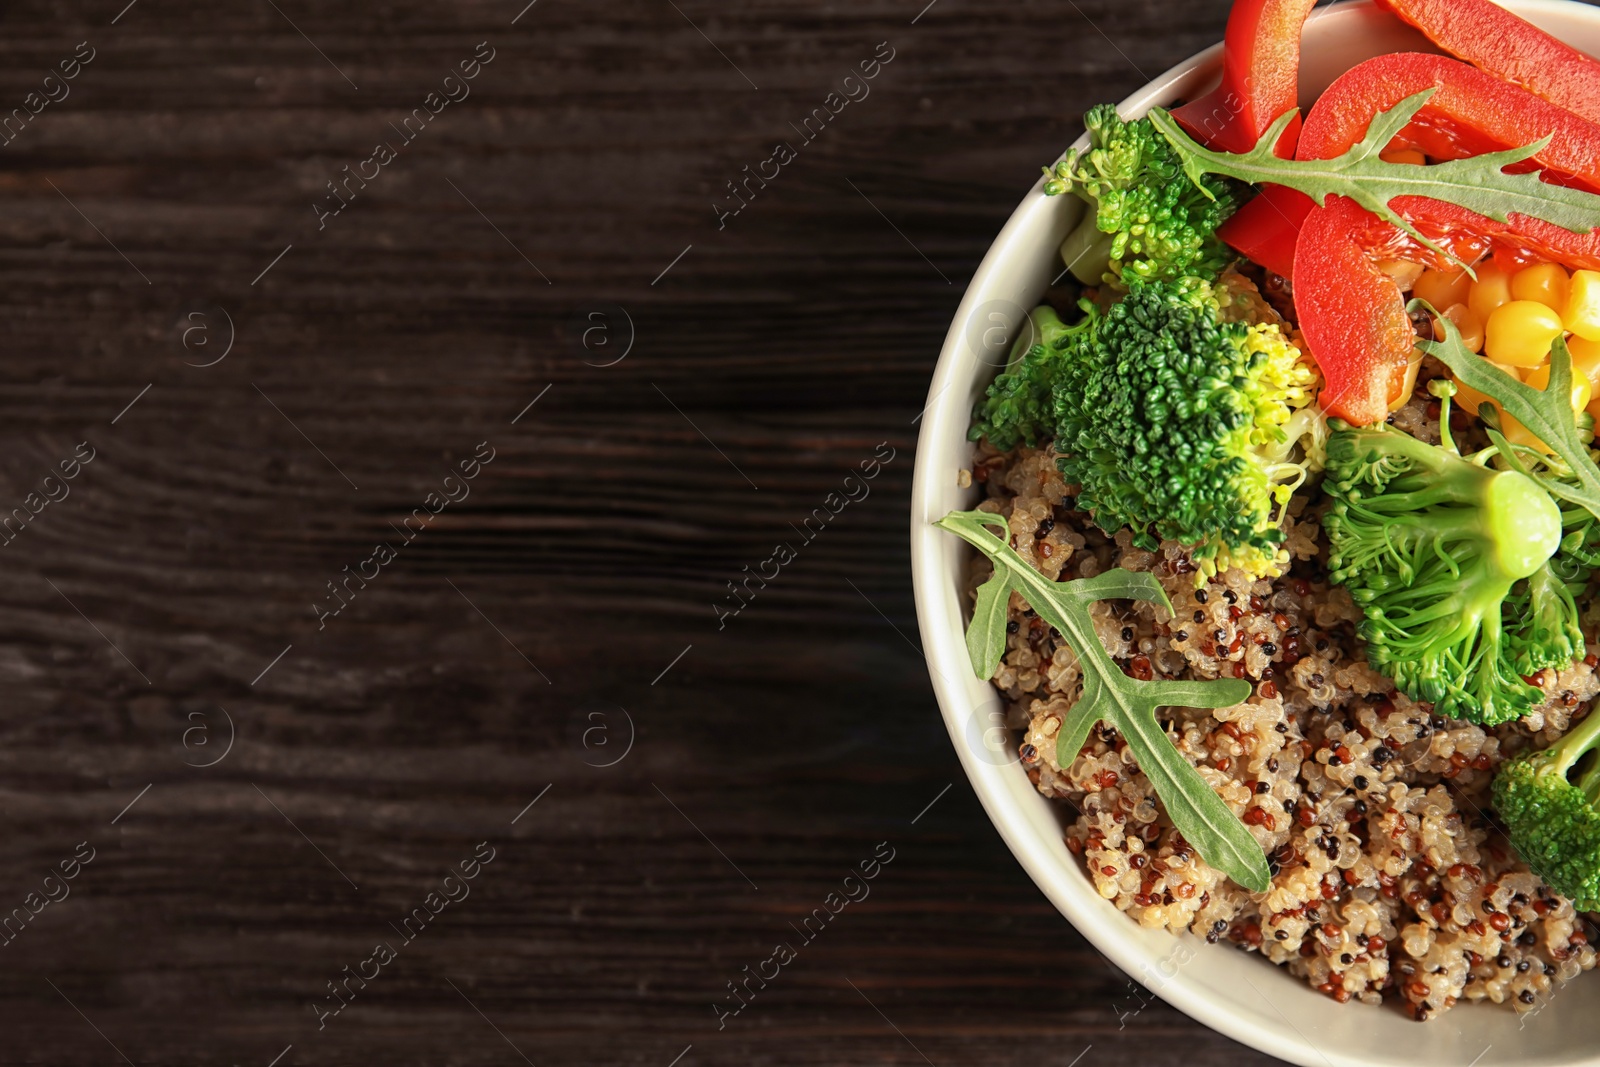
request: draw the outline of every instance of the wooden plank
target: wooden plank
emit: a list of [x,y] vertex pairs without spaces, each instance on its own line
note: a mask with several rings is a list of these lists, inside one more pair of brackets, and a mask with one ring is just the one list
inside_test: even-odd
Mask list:
[[[0,718],[0,908],[17,905],[84,841],[96,857],[13,941],[0,983],[0,1063],[625,1063],[1066,1063],[1231,1063],[1260,1060],[1160,1005],[1118,1027],[1123,981],[1048,905],[1008,854],[960,776],[915,648],[905,523],[916,427],[933,362],[964,283],[1038,169],[1072,139],[1079,116],[1221,35],[1223,0],[1006,4],[608,2],[191,5],[159,0],[86,4],[21,0],[0,13],[0,115],[86,40],[96,57],[9,145],[0,184],[0,318],[6,323],[0,511],[22,502],[83,441],[96,458],[7,544],[0,653],[11,712]],[[882,841],[896,852],[866,900],[854,905],[723,1030],[711,1005]],[[897,458],[770,588],[719,632],[714,603],[883,442]],[[748,207],[719,230],[713,205],[882,41],[895,59]],[[451,104],[319,230],[317,202],[484,40],[496,51],[465,100]],[[483,441],[495,452],[469,490],[408,544],[394,529]],[[496,857],[410,944],[394,928],[482,841]],[[383,940],[398,954],[336,1017],[328,990]],[[331,618],[328,586],[388,541],[396,557]]]

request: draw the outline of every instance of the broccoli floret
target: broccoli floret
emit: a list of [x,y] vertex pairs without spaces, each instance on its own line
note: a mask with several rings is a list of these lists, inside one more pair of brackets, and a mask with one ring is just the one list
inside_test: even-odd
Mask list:
[[1060,340],[1074,328],[1066,326],[1052,307],[1042,306],[1031,313],[1011,351],[1006,368],[989,387],[985,399],[979,404],[969,436],[974,442],[986,436],[993,446],[1008,452],[1023,442],[1032,448],[1053,435],[1052,394],[1062,356]]
[[1561,547],[1552,562],[1563,581],[1580,585],[1586,582],[1595,569],[1600,567],[1600,521],[1587,509],[1577,505],[1562,505],[1564,535]]
[[1551,558],[1523,583],[1519,583],[1506,603],[1504,619],[1507,625],[1508,648],[1518,674],[1527,678],[1547,668],[1562,669],[1584,654],[1585,642],[1579,623],[1579,611],[1574,594],[1583,590],[1583,583],[1568,583],[1558,575],[1556,557]]
[[1320,465],[1320,421],[1312,408],[1318,372],[1275,324],[1223,321],[1213,287],[1193,280],[1181,283],[1132,283],[1126,298],[1105,311],[1085,301],[1086,321],[1061,335],[1054,390],[1055,446],[1064,480],[1081,488],[1077,506],[1108,532],[1132,527],[1136,545],[1153,550],[1162,538],[1189,545],[1202,578],[1232,566],[1257,576],[1278,574],[1287,561],[1281,523],[1290,495]]
[[1089,205],[1084,220],[1062,245],[1062,256],[1076,278],[1089,285],[1108,283],[1121,288],[1136,280],[1175,280],[1187,277],[1214,278],[1231,256],[1214,231],[1238,208],[1238,197],[1233,185],[1220,177],[1204,177],[1204,191],[1187,176],[1169,141],[1146,119],[1123,121],[1112,104],[1093,107],[1084,118],[1092,143],[1087,152],[1072,152],[1051,171],[1044,190],[1049,195],[1077,192]]
[[1600,739],[1600,713],[1593,713],[1550,748],[1522,755],[1503,763],[1494,780],[1492,791],[1494,805],[1507,827],[1511,843],[1533,872],[1582,911],[1600,910],[1600,808],[1600,759],[1590,760],[1573,783],[1567,774],[1593,752]]
[[[1486,467],[1495,450],[1468,459],[1448,447],[1427,444],[1382,424],[1354,429],[1337,422],[1328,444],[1326,490],[1333,502],[1322,523],[1330,542],[1330,578],[1346,586],[1366,616],[1361,628],[1371,663],[1414,699],[1432,701],[1438,713],[1491,726],[1520,717],[1543,699],[1542,692],[1522,679],[1520,665],[1557,660],[1582,639],[1572,631],[1563,587],[1547,565],[1562,541],[1562,512],[1537,480],[1520,472]],[[1510,615],[1507,598],[1523,579],[1532,617]],[[1508,617],[1516,637],[1506,636]]]

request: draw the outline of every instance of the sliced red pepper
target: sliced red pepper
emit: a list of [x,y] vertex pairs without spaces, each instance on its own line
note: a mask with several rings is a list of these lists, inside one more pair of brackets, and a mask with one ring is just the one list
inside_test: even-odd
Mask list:
[[1600,122],[1600,61],[1558,40],[1526,20],[1488,0],[1379,0],[1381,5],[1415,27],[1442,49],[1504,80],[1517,85],[1592,122]]
[[1553,142],[1526,163],[1525,169],[1542,169],[1546,179],[1600,191],[1600,126],[1502,80],[1449,57],[1418,53],[1394,53],[1370,59],[1349,70],[1331,85],[1308,114],[1295,154],[1301,159],[1327,159],[1343,154],[1363,138],[1374,115],[1425,89],[1436,89],[1426,106],[1395,140],[1437,159],[1453,159],[1527,145],[1553,135]]
[[[1451,265],[1445,258],[1346,198],[1336,197],[1325,207],[1312,207],[1301,230],[1293,274],[1296,311],[1301,332],[1327,383],[1320,398],[1325,411],[1360,426],[1381,420],[1402,389],[1416,337],[1398,284],[1374,264],[1377,258],[1401,258],[1441,268]],[[1390,205],[1420,231],[1466,262],[1475,260],[1492,248],[1508,265],[1533,259],[1558,261],[1574,268],[1600,269],[1600,233],[1577,234],[1542,221],[1515,215],[1504,224],[1458,206],[1425,197],[1401,197]]]
[[[1426,88],[1436,88],[1433,98],[1396,140],[1440,161],[1530,144],[1554,133],[1553,142],[1527,163],[1555,181],[1600,192],[1600,126],[1458,61],[1430,54],[1400,53],[1378,57],[1354,67],[1327,89],[1307,118],[1297,149],[1298,159],[1330,158],[1343,154],[1363,138],[1373,115]],[[1280,274],[1284,263],[1292,263],[1301,220],[1309,209],[1310,200],[1290,190],[1267,186],[1258,197],[1244,205],[1218,232],[1238,252]],[[1538,228],[1527,232],[1530,240],[1562,247],[1554,235]],[[1514,237],[1517,227],[1526,229],[1530,220],[1521,220],[1509,231],[1504,224],[1492,224],[1500,236]]]
[[1325,412],[1362,426],[1385,419],[1390,401],[1401,387],[1417,339],[1396,282],[1375,266],[1363,233],[1376,218],[1348,198],[1335,197],[1324,207],[1314,208],[1306,218],[1294,263],[1295,304],[1300,328],[1326,382],[1320,400]]
[[1248,201],[1217,229],[1217,235],[1242,256],[1286,278],[1293,275],[1297,239],[1304,220],[1316,204],[1310,197],[1284,186],[1265,185],[1257,196]]
[[[1544,221],[1512,213],[1507,222],[1499,222],[1459,206],[1425,197],[1400,197],[1390,205],[1421,232],[1450,250],[1457,258],[1471,262],[1492,248],[1498,259],[1557,262],[1574,269],[1600,270],[1600,232],[1577,234]],[[1370,216],[1372,223],[1365,233],[1369,248],[1381,257],[1400,258],[1444,269],[1455,265],[1417,243],[1412,238],[1377,217]]]
[[[1251,150],[1277,119],[1297,106],[1301,40],[1304,23],[1316,0],[1234,0],[1226,30],[1223,75],[1218,89],[1171,112],[1194,137],[1212,147],[1237,153]],[[1277,145],[1278,155],[1292,158],[1299,121],[1295,120]]]

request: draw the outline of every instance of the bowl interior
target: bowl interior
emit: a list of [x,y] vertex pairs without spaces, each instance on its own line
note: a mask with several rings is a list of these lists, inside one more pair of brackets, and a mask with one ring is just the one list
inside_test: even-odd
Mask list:
[[[946,340],[933,378],[919,442],[912,506],[913,570],[920,626],[935,692],[964,768],[989,815],[1025,869],[1062,913],[1119,967],[1181,1010],[1237,1040],[1306,1067],[1439,1064],[1457,1066],[1600,1064],[1600,1045],[1586,1027],[1600,1012],[1600,976],[1581,976],[1536,1013],[1519,1017],[1507,1007],[1465,1003],[1426,1024],[1413,1023],[1396,1009],[1336,1004],[1287,973],[1235,948],[1143,929],[1098,895],[1064,844],[1058,807],[1037,794],[1017,762],[1012,739],[998,725],[1002,705],[997,693],[969,669],[963,634],[968,608],[961,591],[969,552],[962,542],[930,525],[949,511],[974,506],[979,493],[958,487],[957,475],[972,459],[966,434],[973,405],[1001,365],[1022,320],[1062,269],[1056,248],[1080,217],[1075,197],[1046,198],[1037,184],[1012,216],[973,278]],[[1303,108],[1343,71],[1364,58],[1397,50],[1434,51],[1423,38],[1362,0],[1352,0],[1316,13],[1306,27],[1301,83]],[[1565,0],[1499,0],[1505,5],[1585,51],[1600,55],[1600,10]],[[1216,82],[1220,48],[1216,46],[1170,71],[1121,103],[1125,116],[1192,96]]]

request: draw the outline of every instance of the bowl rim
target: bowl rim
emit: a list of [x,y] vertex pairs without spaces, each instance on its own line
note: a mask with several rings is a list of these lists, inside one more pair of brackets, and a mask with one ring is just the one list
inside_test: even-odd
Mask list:
[[[1008,219],[974,273],[952,319],[932,377],[917,444],[910,511],[912,579],[920,633],[934,693],[964,771],[991,822],[1034,883],[1082,936],[1126,973],[1148,976],[1154,956],[1134,935],[1140,928],[1119,911],[1120,924],[1102,923],[1089,904],[1070,895],[1059,880],[1061,862],[1021,806],[1041,799],[1017,764],[985,759],[971,741],[969,669],[964,639],[965,604],[950,588],[946,566],[951,550],[966,553],[965,546],[941,545],[941,538],[955,539],[931,525],[946,510],[933,502],[950,497],[950,487],[939,483],[951,473],[935,456],[949,433],[965,440],[971,408],[960,402],[983,369],[966,367],[962,352],[975,311],[997,297],[998,277],[1009,270],[1024,236],[1043,217],[1042,174]],[[1195,1020],[1245,1045],[1305,1067],[1371,1067],[1376,1063],[1416,1064],[1414,1057],[1398,1054],[1386,1060],[1315,1045],[1273,1002],[1262,996],[1279,1020],[1249,1018],[1234,997],[1177,973],[1151,990]],[[1118,102],[1119,113],[1132,116],[1216,84],[1223,47],[1220,41],[1167,70]],[[1600,34],[1600,9],[1576,0],[1495,0],[1505,7],[1531,17],[1543,13],[1594,22]],[[1306,25],[1372,6],[1372,0],[1357,0],[1315,10]],[[1600,1065],[1599,1053],[1520,1061],[1531,1064]],[[1206,946],[1191,934],[1163,934],[1175,945]],[[1280,967],[1264,973],[1305,985]],[[1362,1005],[1342,1005],[1339,1010],[1361,1011]],[[1085,133],[1071,147],[1087,145]]]

